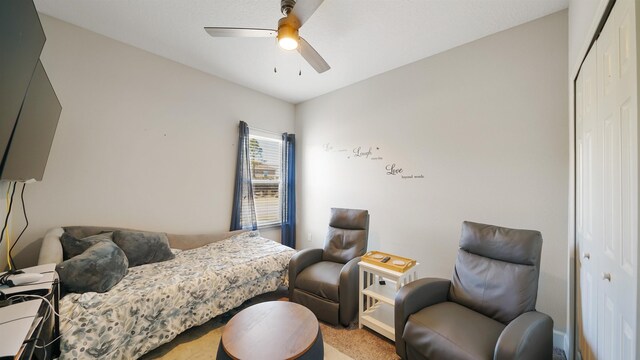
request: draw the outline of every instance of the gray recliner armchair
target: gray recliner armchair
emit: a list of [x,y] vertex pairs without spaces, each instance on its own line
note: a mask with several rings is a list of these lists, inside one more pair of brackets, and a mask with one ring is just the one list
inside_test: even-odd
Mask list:
[[542,235],[537,231],[512,229],[469,222],[463,222],[461,240],[452,280],[429,278],[420,279],[408,284],[398,291],[395,301],[395,317],[396,351],[403,359],[492,359],[496,360],[509,359],[528,360],[552,359],[553,346],[552,340],[553,322],[548,315],[535,311],[542,243]]
[[291,258],[289,268],[289,299],[310,309],[319,319],[331,324],[347,326],[356,317],[358,310],[358,263],[367,250],[368,240],[369,215],[367,210],[361,210],[332,208],[329,226],[323,249],[303,249]]

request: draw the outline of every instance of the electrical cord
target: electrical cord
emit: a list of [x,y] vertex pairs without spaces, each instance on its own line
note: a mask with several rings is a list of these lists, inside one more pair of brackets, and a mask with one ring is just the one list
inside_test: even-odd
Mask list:
[[[47,344],[43,338],[39,337],[34,337],[36,338],[31,338],[27,339],[22,343],[25,344],[32,342],[34,343],[34,347],[38,348],[43,349],[44,353],[43,355],[44,355],[43,359],[47,359],[47,347],[57,340],[57,339]],[[45,318],[43,318],[42,323],[44,323],[48,320],[48,316]],[[41,346],[38,345],[38,341],[41,341],[43,345]],[[47,312],[48,315],[51,312]]]
[[[24,227],[10,248],[8,252],[8,253],[9,260],[14,269],[16,266],[12,256],[11,253],[23,234],[26,230],[29,225],[29,222],[26,210],[24,198],[25,186],[26,188],[26,183],[23,183],[23,186],[21,190],[21,196],[20,194],[22,208],[23,210],[24,218],[26,223]],[[14,186],[14,191],[15,189],[15,184]]]
[[[5,295],[7,301],[11,298],[14,298],[22,296],[38,296],[40,295],[22,294],[15,294],[13,295]],[[54,277],[53,282],[55,284],[59,284],[60,277],[59,279],[58,274],[59,273],[53,272],[54,273]],[[39,297],[42,297],[47,298],[53,294],[53,288],[51,288],[47,293]],[[52,271],[46,271],[44,272],[39,273],[41,274],[47,274],[52,273]],[[14,270],[17,272],[22,274],[22,270]],[[37,284],[42,284],[40,283],[34,283]],[[32,284],[28,284],[26,285],[30,285]]]
[[63,316],[56,311],[54,305],[48,299],[44,297],[39,295],[29,294],[19,294],[17,295],[9,296],[8,299],[21,298],[25,298],[40,299],[46,302],[48,305],[51,311],[60,318],[65,320],[69,322],[72,322],[73,320],[67,317]]
[[[45,354],[45,359],[47,358],[46,355],[47,347],[57,341],[61,337],[60,333],[59,336],[55,338],[48,343],[46,343],[44,339],[38,337],[33,345],[37,348],[41,348],[44,350]],[[50,306],[47,310],[45,315],[42,320],[42,323],[45,324],[49,319],[50,318],[53,311],[53,308]],[[38,340],[42,340],[43,345],[42,346],[38,346],[37,341]]]
[[[72,323],[71,319],[62,315],[56,311],[54,305],[46,298],[42,296],[30,294],[19,294],[8,297],[8,299],[21,298],[33,298],[40,299],[44,301],[48,304],[50,311],[47,316],[43,321],[48,320],[51,312],[56,315],[61,319],[63,319],[67,321],[69,325],[68,329],[64,331],[60,330],[60,335],[48,343],[44,344],[43,347],[47,347],[62,337],[62,333],[75,327]],[[34,345],[38,348],[37,344]]]
[[[44,357],[42,358],[46,359],[48,358],[47,355],[47,347],[57,340],[57,339],[47,344],[46,345],[45,340],[39,337],[34,339],[35,340],[34,345],[36,348],[40,348],[43,349],[44,353]],[[42,346],[38,346],[38,341],[42,341],[43,345]]]
[[9,276],[17,274],[21,274],[24,272],[23,271],[13,269],[15,270],[10,270],[0,275],[0,285],[6,285],[10,287],[14,287],[14,283],[10,280],[9,281]]
[[[9,190],[11,187],[11,181],[7,190],[7,196],[11,199],[8,199],[9,204],[6,210],[6,215],[3,227],[0,233],[0,244],[1,244],[8,226],[10,216],[13,202],[13,198],[15,191],[15,181],[13,184],[13,188],[10,197],[9,196]],[[9,246],[8,231],[7,234],[7,261],[9,269],[13,269],[9,256],[10,249]]]
[[[72,329],[75,327],[69,318],[61,315],[55,309],[55,307],[48,298],[53,294],[53,287],[43,296],[32,294],[17,294],[10,296],[8,296],[0,291],[0,300],[12,302],[15,300],[24,302],[28,299],[39,299],[43,301],[48,305],[42,317],[41,323],[44,324],[51,318],[52,314],[56,314],[60,318],[67,320],[69,325],[68,330]],[[62,331],[60,331],[59,335],[48,343],[41,337],[30,338],[25,340],[24,343],[28,343],[33,342],[35,348],[43,349],[44,357],[46,360],[48,352],[47,348],[52,344],[59,340],[62,336]],[[54,272],[54,283],[58,283],[58,278],[57,273]],[[10,320],[9,322],[27,318],[31,318],[31,316]],[[43,274],[53,272],[51,271],[41,273]],[[38,341],[43,344],[39,346]]]

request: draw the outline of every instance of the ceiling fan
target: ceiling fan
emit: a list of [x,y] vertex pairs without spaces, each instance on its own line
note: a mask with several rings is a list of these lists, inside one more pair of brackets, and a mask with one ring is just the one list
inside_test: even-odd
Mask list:
[[318,73],[322,73],[330,69],[329,65],[311,45],[303,38],[299,36],[299,29],[311,16],[322,3],[325,0],[281,0],[281,11],[285,16],[278,21],[278,26],[277,30],[271,29],[249,28],[213,27],[205,27],[206,32],[213,37],[276,37],[280,47],[286,50],[297,50],[301,55]]

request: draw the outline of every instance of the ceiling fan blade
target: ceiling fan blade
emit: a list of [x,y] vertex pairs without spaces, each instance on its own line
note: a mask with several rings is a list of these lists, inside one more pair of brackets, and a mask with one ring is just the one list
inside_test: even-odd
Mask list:
[[298,20],[301,26],[310,18],[317,9],[323,2],[325,0],[296,0],[295,6],[293,8],[292,12]]
[[204,27],[206,32],[213,37],[275,37],[277,34],[277,30],[269,29],[247,28],[240,28],[218,27]]
[[300,38],[300,42],[297,50],[302,56],[318,73],[322,73],[330,69],[330,67],[326,61],[322,57],[304,38]]

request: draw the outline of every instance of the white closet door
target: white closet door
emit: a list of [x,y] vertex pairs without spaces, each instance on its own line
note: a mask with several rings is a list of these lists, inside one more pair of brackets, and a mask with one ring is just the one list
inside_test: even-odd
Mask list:
[[597,113],[597,87],[596,54],[594,50],[588,54],[583,64],[576,82],[576,173],[576,207],[576,229],[577,241],[576,245],[577,263],[577,299],[578,345],[585,360],[596,359],[598,334],[597,307],[598,256],[594,253],[597,246],[594,239],[600,237],[595,232],[601,227],[595,222],[602,218],[601,211],[600,197],[596,195],[596,189],[601,188],[600,173],[594,164],[601,163],[600,154],[594,150],[597,142],[598,134],[596,127]]
[[597,40],[585,60],[576,81],[576,243],[577,344],[582,359],[619,360],[636,360],[637,347],[638,233],[638,186],[637,65],[635,0],[618,0]]
[[633,0],[618,0],[596,43],[598,84],[597,129],[602,132],[600,150],[603,154],[601,166],[602,178],[602,226],[597,250],[600,273],[598,288],[598,336],[597,353],[599,359],[635,359],[636,324],[637,254],[637,184],[638,178],[637,169],[637,90],[634,6]]

